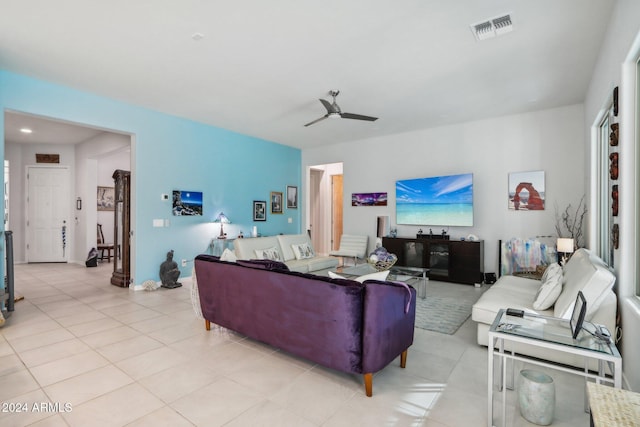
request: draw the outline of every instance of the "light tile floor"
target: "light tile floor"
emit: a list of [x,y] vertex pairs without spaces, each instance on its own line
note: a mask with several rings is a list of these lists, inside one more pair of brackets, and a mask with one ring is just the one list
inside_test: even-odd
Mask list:
[[[487,425],[487,350],[475,344],[475,326],[470,319],[452,336],[416,329],[414,345],[410,348],[406,370],[396,361],[374,376],[374,397],[366,398],[361,377],[333,371],[224,330],[205,331],[204,322],[195,318],[190,301],[190,280],[183,280],[183,288],[150,292],[124,289],[109,285],[112,263],[93,268],[69,264],[16,265],[16,291],[26,298],[16,304],[16,309],[0,332],[0,425],[7,426],[273,426],[404,426],[463,427]],[[578,377],[553,371],[557,387],[556,426],[588,426],[588,417],[583,411],[582,385]],[[508,392],[507,422],[514,426],[530,426],[520,415],[512,392]],[[474,287],[432,281],[428,284],[444,293],[475,292]]]

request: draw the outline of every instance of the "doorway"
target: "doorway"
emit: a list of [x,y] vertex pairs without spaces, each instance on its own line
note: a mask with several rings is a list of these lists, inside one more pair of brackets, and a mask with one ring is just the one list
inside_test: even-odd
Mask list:
[[308,196],[309,213],[308,218],[309,230],[314,247],[318,253],[325,254],[339,246],[339,241],[342,234],[343,208],[343,163],[333,163],[329,164],[312,166],[308,170],[309,187]]
[[332,250],[338,250],[339,248],[340,241],[343,231],[343,175],[331,175],[331,184],[332,211],[331,215],[332,221]]
[[[13,231],[14,257],[16,264],[28,262],[69,262],[84,264],[89,249],[96,246],[96,223],[104,220],[105,238],[113,233],[113,212],[97,212],[97,186],[114,187],[112,175],[115,169],[131,170],[134,139],[132,135],[10,110],[4,110],[4,147],[5,161],[8,166],[8,174],[5,178],[5,220],[10,217],[10,223],[5,229]],[[64,248],[54,250],[55,246],[48,244],[39,247],[45,232],[31,233],[33,222],[26,222],[38,217],[40,208],[24,195],[37,191],[26,178],[29,167],[67,167],[68,192],[64,195],[55,197],[55,202],[63,205],[67,210]],[[52,153],[57,163],[36,163],[36,153]],[[50,241],[62,236],[62,225],[55,225],[56,231],[49,231]],[[24,127],[33,130],[31,134],[20,132]],[[134,269],[132,261],[132,274]]]

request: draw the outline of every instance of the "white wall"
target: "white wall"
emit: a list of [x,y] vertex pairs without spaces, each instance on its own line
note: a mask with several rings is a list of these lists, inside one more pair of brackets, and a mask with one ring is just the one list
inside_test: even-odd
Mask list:
[[76,161],[77,165],[76,178],[77,197],[81,197],[83,201],[83,211],[76,211],[76,228],[77,232],[76,245],[76,259],[84,261],[91,247],[96,247],[96,223],[103,223],[103,232],[105,236],[105,241],[113,242],[113,212],[105,211],[97,212],[97,186],[114,186],[112,175],[116,169],[131,170],[130,152],[131,136],[115,133],[105,132],[76,146]]
[[628,57],[635,50],[636,59],[640,51],[640,3],[636,0],[618,0],[609,24],[607,33],[599,55],[585,103],[585,129],[589,129],[602,109],[610,99],[614,87],[619,86],[620,121],[620,134],[618,150],[620,154],[620,173],[619,177],[620,195],[619,203],[620,245],[616,255],[617,284],[619,299],[619,311],[622,321],[622,340],[619,345],[623,359],[623,369],[626,385],[633,390],[640,391],[640,339],[640,301],[635,295],[638,277],[637,266],[638,253],[637,230],[638,210],[636,196],[638,192],[636,177],[637,164],[635,160],[638,155],[636,151],[638,122],[637,100],[636,93],[640,93],[636,85],[634,72],[626,72],[634,67]]
[[[485,272],[497,272],[498,239],[555,235],[555,205],[563,208],[569,203],[575,206],[585,192],[583,106],[580,104],[566,107],[472,122],[390,136],[386,136],[302,151],[302,168],[325,163],[343,162],[344,188],[344,233],[368,234],[371,250],[375,241],[377,215],[390,215],[392,228],[395,224],[395,181],[400,179],[473,172],[474,176],[474,227],[450,227],[449,234],[455,239],[474,233],[485,241]],[[508,173],[535,170],[545,170],[546,207],[545,211],[508,211],[507,206]],[[388,207],[352,207],[350,201],[353,192],[388,192]],[[420,227],[398,226],[398,237],[413,237]],[[425,225],[422,229],[427,233],[429,226]],[[435,234],[442,228],[433,227]],[[302,194],[307,194],[304,187]]]

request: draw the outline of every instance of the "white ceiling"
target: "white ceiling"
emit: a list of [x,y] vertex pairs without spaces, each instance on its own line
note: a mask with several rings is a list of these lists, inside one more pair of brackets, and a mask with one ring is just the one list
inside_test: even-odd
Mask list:
[[[0,0],[0,68],[280,143],[305,148],[583,102],[615,0],[333,0],[313,1],[291,0],[243,0],[229,1],[205,0],[60,0]],[[328,90],[341,89],[338,102],[343,111],[379,117],[375,123],[355,120],[326,120],[307,128],[302,125],[327,113],[318,98],[329,99]],[[507,13],[512,15],[514,32],[477,43],[469,25]],[[198,42],[191,37],[196,32],[205,36]]]
[[[79,144],[104,132],[101,130],[64,122],[11,111],[5,112],[5,141],[13,143],[56,144]],[[20,131],[24,128],[31,130],[31,133],[24,133]]]

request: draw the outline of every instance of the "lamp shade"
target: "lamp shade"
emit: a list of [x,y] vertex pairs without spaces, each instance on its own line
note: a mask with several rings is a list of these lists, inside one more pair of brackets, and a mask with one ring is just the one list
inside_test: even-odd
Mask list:
[[214,221],[216,223],[231,223],[231,222],[222,211],[216,218]]
[[228,224],[232,222],[226,216],[223,212],[220,212],[220,213],[213,222],[216,223],[220,223],[221,225],[220,229],[220,233],[218,237],[220,239],[224,239],[226,238],[226,234],[224,232],[223,228],[223,224]]
[[564,253],[573,253],[574,251],[574,239],[570,238],[558,238],[557,241],[557,252]]

